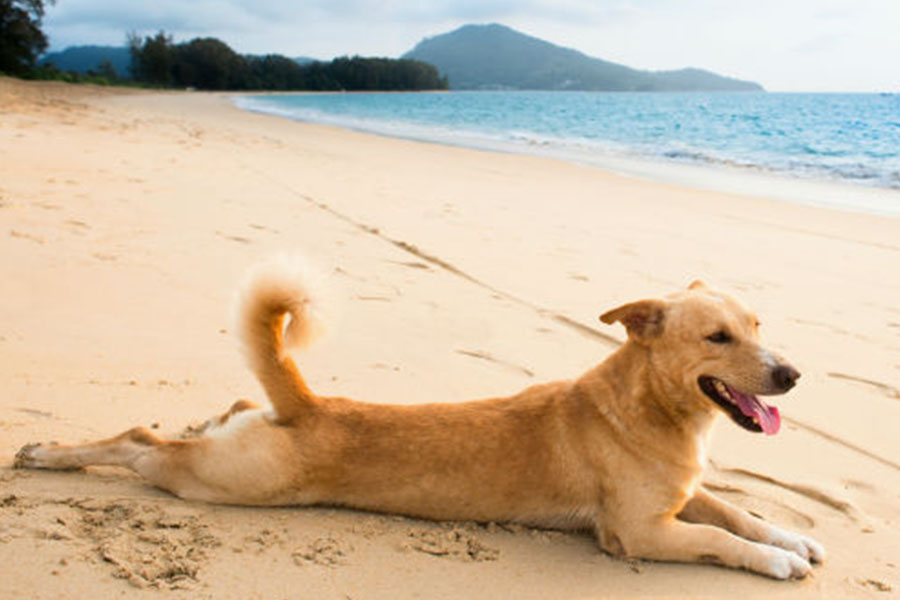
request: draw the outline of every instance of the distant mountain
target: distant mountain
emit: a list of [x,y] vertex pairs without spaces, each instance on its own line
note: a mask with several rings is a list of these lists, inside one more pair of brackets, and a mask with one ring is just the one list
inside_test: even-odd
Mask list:
[[721,76],[711,72],[692,68],[673,71],[644,71],[589,56],[575,50],[558,46],[498,24],[467,25],[448,33],[425,39],[402,56],[434,64],[449,80],[451,89],[515,89],[615,91],[762,91],[760,84]]
[[[73,71],[84,75],[89,71],[97,71],[102,63],[108,60],[113,66],[118,76],[124,78],[130,77],[131,54],[129,48],[125,47],[86,45],[82,46],[71,46],[61,51],[48,53],[39,60],[40,64],[52,64],[62,71]],[[316,59],[304,57],[297,57],[292,59],[302,66],[316,61]]]
[[61,51],[48,53],[39,60],[40,64],[52,64],[57,68],[63,71],[73,71],[84,75],[89,71],[97,71],[101,64],[108,61],[112,64],[118,76],[124,78],[130,76],[131,55],[127,47],[87,45],[83,46],[71,46]]

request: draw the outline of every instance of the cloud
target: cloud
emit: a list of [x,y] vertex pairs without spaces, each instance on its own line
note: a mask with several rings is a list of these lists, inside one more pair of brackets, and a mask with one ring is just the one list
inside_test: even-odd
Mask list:
[[223,29],[239,29],[259,19],[240,2],[221,2],[210,0],[183,2],[171,0],[155,0],[150,3],[117,2],[109,0],[76,0],[62,3],[49,11],[46,23],[50,29],[91,26],[101,30],[132,30],[150,31],[160,29],[186,31],[203,31],[212,32]]

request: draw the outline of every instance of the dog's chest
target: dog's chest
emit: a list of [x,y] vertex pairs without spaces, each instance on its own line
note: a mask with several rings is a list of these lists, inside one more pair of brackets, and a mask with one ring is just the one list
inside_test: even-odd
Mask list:
[[687,487],[688,497],[693,496],[701,482],[703,473],[706,467],[709,457],[710,437],[710,431],[706,430],[697,433],[694,440],[693,449],[691,453],[692,458],[691,463],[693,474],[687,483]]

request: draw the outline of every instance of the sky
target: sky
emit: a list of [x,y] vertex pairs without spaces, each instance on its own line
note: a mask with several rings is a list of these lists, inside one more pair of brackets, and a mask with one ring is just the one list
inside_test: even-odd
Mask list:
[[58,0],[48,7],[43,23],[53,51],[81,44],[124,45],[128,31],[147,36],[163,29],[178,42],[200,37],[217,37],[239,53],[256,54],[277,53],[292,57],[302,56],[326,60],[343,55],[399,57],[424,38],[445,33],[468,23],[501,23],[522,32],[597,57],[641,69],[660,70],[694,67],[760,83],[769,91],[900,91],[900,0],[419,0],[411,2],[396,0],[156,0],[147,3],[124,0]]

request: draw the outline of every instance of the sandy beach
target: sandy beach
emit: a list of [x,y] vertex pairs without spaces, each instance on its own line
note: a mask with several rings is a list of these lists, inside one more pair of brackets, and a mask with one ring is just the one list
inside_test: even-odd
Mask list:
[[[411,598],[887,598],[900,587],[900,221],[630,178],[549,159],[484,152],[380,137],[242,112],[223,94],[138,92],[0,79],[0,546],[0,598],[293,598],[357,600]],[[302,251],[324,272],[334,314],[328,339],[296,356],[307,380],[316,392],[387,403],[451,402],[507,394],[541,381],[575,377],[616,348],[625,332],[599,323],[597,315],[628,300],[666,295],[699,278],[741,298],[761,315],[763,338],[804,373],[798,388],[777,401],[786,422],[776,437],[749,434],[724,419],[718,424],[705,485],[723,497],[777,524],[817,538],[827,549],[829,560],[805,581],[782,582],[711,566],[625,561],[604,555],[589,534],[536,530],[508,524],[438,523],[328,508],[267,509],[213,506],[181,501],[116,468],[61,473],[11,470],[16,449],[34,441],[78,442],[104,437],[141,424],[174,436],[243,398],[263,401],[263,393],[243,362],[230,322],[233,291],[245,270],[270,253]]]

